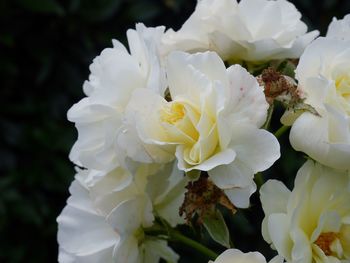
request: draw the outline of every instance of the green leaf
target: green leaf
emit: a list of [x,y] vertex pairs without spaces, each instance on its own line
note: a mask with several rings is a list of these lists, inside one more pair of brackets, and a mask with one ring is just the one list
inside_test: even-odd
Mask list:
[[203,222],[204,226],[212,238],[213,240],[227,248],[231,247],[230,246],[230,240],[229,231],[226,224],[224,219],[220,211],[218,210],[217,210],[211,214],[206,215],[203,219]]
[[245,61],[243,64],[243,65],[253,76],[257,76],[261,74],[263,70],[268,68],[269,67],[271,62],[270,61],[266,61],[254,62]]
[[199,179],[201,172],[202,171],[196,170],[192,170],[188,172],[186,172],[186,176],[191,180],[195,181]]
[[282,74],[288,76],[292,78],[295,78],[295,71],[296,67],[292,62],[288,61],[287,61],[285,65],[284,64],[284,68],[281,71]]

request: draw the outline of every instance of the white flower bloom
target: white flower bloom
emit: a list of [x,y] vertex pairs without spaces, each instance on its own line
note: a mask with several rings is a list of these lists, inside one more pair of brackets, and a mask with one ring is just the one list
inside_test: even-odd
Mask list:
[[72,262],[113,262],[112,258],[114,247],[119,243],[120,237],[106,221],[105,218],[96,211],[88,195],[88,191],[76,181],[71,184],[70,191],[72,195],[68,200],[66,206],[57,220],[59,225],[58,234],[58,242],[60,246],[59,262],[69,263]]
[[[249,204],[249,196],[255,191],[256,187],[253,181],[253,175],[270,167],[280,156],[278,140],[266,130],[259,129],[266,119],[268,106],[263,91],[254,77],[239,65],[232,66],[226,70],[224,63],[216,53],[212,52],[200,53],[192,55],[181,52],[173,52],[168,56],[167,71],[168,82],[172,101],[168,102],[163,98],[150,90],[144,89],[135,90],[126,111],[128,116],[132,117],[139,135],[145,144],[156,145],[160,148],[164,147],[176,155],[179,169],[188,172],[192,170],[208,171],[210,178],[219,188],[223,189],[230,199],[237,206],[246,208]],[[152,158],[156,159],[160,158],[158,153]]]
[[274,180],[270,180],[262,186],[260,191],[262,204],[266,216],[263,222],[262,231],[265,240],[272,245],[275,250],[289,262],[296,263],[345,263],[350,261],[350,180],[349,173],[335,170],[321,165],[312,161],[307,161],[299,171],[296,178],[293,191],[291,193],[280,181]]
[[317,161],[328,166],[338,169],[350,169],[350,64],[350,41],[345,41],[337,39],[319,38],[312,43],[305,51],[301,58],[296,71],[296,77],[299,82],[299,89],[305,98],[305,103],[314,107],[321,117],[312,114],[307,112],[302,114],[295,122],[292,127],[290,135],[290,140],[294,149],[304,152]]
[[162,258],[169,262],[174,263],[178,261],[178,255],[169,248],[166,241],[158,239],[154,237],[145,236],[143,228],[152,226],[153,220],[152,207],[145,196],[140,195],[132,199],[127,200],[118,205],[107,217],[107,222],[112,226],[114,230],[120,233],[121,238],[120,241],[114,250],[113,256],[115,262],[128,263],[156,263]]
[[[176,32],[172,29],[168,29],[163,37],[162,41],[164,45],[162,51],[166,53],[172,51],[176,50],[192,52],[212,50],[214,49],[210,42],[210,33],[214,31],[216,25],[221,19],[225,20],[237,13],[237,2],[234,0],[221,0],[217,1],[213,0],[200,0],[197,4],[196,9],[186,22],[182,26],[180,30]],[[216,24],[215,21],[219,21]]]
[[[104,214],[109,214],[122,200],[126,200],[138,195],[147,195],[151,202],[155,212],[174,227],[185,222],[179,215],[179,208],[183,202],[184,198],[185,187],[188,182],[187,178],[183,176],[183,172],[178,170],[176,164],[173,162],[162,166],[156,165],[140,165],[132,177],[129,172],[120,168],[114,170],[101,176],[93,185],[89,187],[90,195],[96,207]],[[88,173],[95,173],[95,171],[91,171]],[[80,177],[76,178],[81,181]],[[132,183],[129,178],[132,178]],[[82,175],[81,171],[79,174]]]
[[164,45],[170,50],[180,50],[193,52],[198,51],[210,50],[215,51],[225,60],[238,61],[236,60],[257,61],[263,61],[275,59],[292,58],[299,58],[306,46],[318,35],[318,31],[307,33],[307,26],[300,20],[301,15],[292,3],[282,0],[273,1],[267,0],[241,0],[238,4],[236,0],[203,0],[198,2],[196,9],[180,30],[176,32],[169,30],[165,33],[163,40]]
[[[244,253],[237,249],[229,249],[225,251],[214,261],[209,261],[209,263],[266,263],[266,260],[264,256],[258,252],[254,252]],[[269,263],[282,263],[283,259],[277,256],[277,257],[273,258]]]
[[327,34],[326,37],[329,38],[336,38],[344,40],[350,40],[350,13],[343,18],[344,19],[338,20],[335,18],[334,17],[328,28]]
[[126,130],[123,120],[123,114],[126,106],[133,91],[138,88],[149,88],[160,94],[164,93],[164,73],[160,66],[157,54],[161,36],[164,31],[164,27],[150,28],[146,28],[141,24],[137,24],[135,30],[128,30],[127,34],[130,50],[130,54],[122,44],[115,40],[113,42],[113,48],[108,48],[102,51],[101,55],[95,58],[90,67],[91,74],[88,81],[84,82],[84,91],[87,96],[69,110],[68,115],[68,119],[76,124],[78,131],[78,139],[71,150],[70,159],[75,163],[90,169],[105,170],[111,170],[119,165],[123,162],[123,152],[117,149],[117,140],[118,134]]
[[[130,182],[124,180],[126,172],[119,168],[102,176],[97,171],[79,171],[70,189],[71,195],[66,206],[57,220],[59,225],[58,240],[60,247],[59,262],[91,262],[156,263],[162,258],[170,262],[177,262],[178,256],[167,245],[166,241],[145,235],[144,229],[153,225],[155,212],[174,226],[184,221],[178,214],[179,207],[183,201],[186,181],[178,170],[174,169],[174,164],[168,164],[161,170],[145,165],[141,167]],[[89,187],[85,182],[91,182],[91,178],[95,179]],[[121,187],[119,182],[129,182]]]

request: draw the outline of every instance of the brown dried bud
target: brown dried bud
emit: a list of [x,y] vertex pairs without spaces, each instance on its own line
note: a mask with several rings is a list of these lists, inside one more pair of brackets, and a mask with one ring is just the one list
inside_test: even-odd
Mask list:
[[225,207],[234,213],[237,211],[234,206],[227,197],[222,190],[212,183],[211,180],[205,177],[200,177],[197,181],[189,183],[186,187],[187,191],[185,194],[185,198],[184,202],[180,208],[179,213],[181,217],[185,213],[185,219],[189,225],[195,215],[198,215],[198,223],[202,223],[202,219],[206,214],[211,213],[215,210],[217,205],[221,205]]
[[272,105],[274,101],[279,101],[283,103],[286,107],[286,111],[282,117],[281,122],[285,125],[290,126],[303,112],[307,111],[317,116],[319,116],[318,112],[310,105],[306,104],[300,93],[296,82],[290,77],[281,74],[281,73],[270,67],[264,70],[261,75],[257,77],[259,84],[265,87],[264,91],[267,102]]
[[288,95],[291,101],[300,100],[300,97],[297,90],[297,86],[295,82],[289,77],[283,75],[271,67],[264,70],[261,75],[257,77],[259,84],[265,87],[264,91],[266,99],[270,105],[274,100],[283,95]]

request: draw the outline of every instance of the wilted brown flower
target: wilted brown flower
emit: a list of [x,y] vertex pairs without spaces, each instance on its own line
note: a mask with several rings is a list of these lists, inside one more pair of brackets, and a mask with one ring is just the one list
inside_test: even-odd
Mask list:
[[206,177],[202,176],[198,180],[194,182],[190,182],[186,187],[187,191],[185,194],[185,199],[179,211],[181,217],[184,213],[188,224],[192,220],[195,215],[198,215],[197,223],[202,223],[203,217],[208,214],[213,212],[217,207],[217,205],[221,205],[229,209],[232,213],[236,213],[236,209],[221,189],[214,185],[210,179]]

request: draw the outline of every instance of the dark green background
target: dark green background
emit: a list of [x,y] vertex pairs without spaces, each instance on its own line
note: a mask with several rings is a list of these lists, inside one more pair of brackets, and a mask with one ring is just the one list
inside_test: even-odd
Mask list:
[[[57,228],[55,220],[65,204],[69,185],[73,178],[74,170],[67,156],[76,136],[74,126],[66,120],[66,113],[70,106],[82,98],[82,84],[89,74],[88,67],[92,60],[102,49],[111,45],[111,39],[116,38],[125,42],[125,32],[127,28],[134,27],[135,22],[143,22],[148,26],[164,25],[177,30],[194,9],[195,1],[183,0],[95,0],[68,0],[64,1],[46,0],[0,0],[0,176],[0,262],[57,262],[57,252],[56,234]],[[262,242],[259,230],[262,214],[255,195],[251,208],[242,212],[234,219],[230,221],[233,239],[237,247],[244,250],[259,250],[271,257],[267,244]],[[350,11],[350,1],[324,0],[299,0],[293,1],[304,15],[304,19],[312,29],[317,28],[324,33],[333,16],[342,17]],[[287,150],[287,136],[284,136],[282,146],[283,157],[270,172],[265,173],[265,177],[274,177],[282,179],[291,187],[294,174],[303,160],[293,152]],[[184,249],[183,253],[189,254],[189,250]]]

